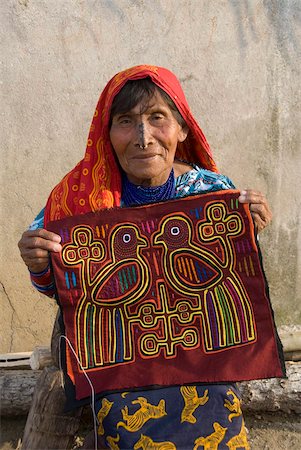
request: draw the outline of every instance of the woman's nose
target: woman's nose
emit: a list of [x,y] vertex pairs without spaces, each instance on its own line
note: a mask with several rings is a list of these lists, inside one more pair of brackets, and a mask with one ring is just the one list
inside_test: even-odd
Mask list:
[[139,143],[139,146],[144,149],[145,147],[146,149],[145,138],[145,132],[144,123],[142,122],[138,124]]
[[142,121],[137,124],[137,131],[136,129],[137,136],[136,145],[137,145],[142,149],[144,149],[148,147],[152,140],[151,135],[148,124],[143,121]]

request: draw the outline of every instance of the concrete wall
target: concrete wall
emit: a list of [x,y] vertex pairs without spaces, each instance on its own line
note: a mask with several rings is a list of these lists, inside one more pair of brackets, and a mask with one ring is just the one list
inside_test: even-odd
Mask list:
[[31,350],[35,344],[48,344],[56,307],[52,301],[36,293],[29,283],[27,270],[18,254],[17,241],[24,230],[43,206],[51,189],[82,156],[90,122],[98,96],[108,79],[119,70],[140,63],[163,65],[174,71],[181,80],[191,106],[213,148],[220,169],[234,180],[239,188],[253,187],[265,191],[274,212],[274,223],[261,236],[264,261],[277,322],[281,324],[301,323],[300,301],[301,281],[301,238],[299,181],[301,172],[300,131],[300,34],[301,0],[34,0],[7,0],[0,2],[2,59],[1,72],[1,122],[2,126],[1,169],[1,266],[0,281],[1,310],[0,321],[1,337],[0,352]]

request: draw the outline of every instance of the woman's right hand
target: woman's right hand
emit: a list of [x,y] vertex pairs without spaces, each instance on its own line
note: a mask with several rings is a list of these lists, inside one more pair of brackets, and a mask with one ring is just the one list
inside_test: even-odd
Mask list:
[[30,271],[36,273],[41,272],[46,269],[49,263],[49,252],[60,252],[62,248],[61,243],[61,237],[58,235],[45,229],[38,229],[36,230],[29,230],[24,232],[18,244],[21,256]]

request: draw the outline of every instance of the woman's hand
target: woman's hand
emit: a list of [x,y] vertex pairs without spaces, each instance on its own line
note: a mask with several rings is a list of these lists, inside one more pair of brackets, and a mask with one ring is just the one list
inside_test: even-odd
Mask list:
[[39,273],[46,269],[49,263],[49,252],[60,252],[62,248],[60,244],[61,238],[60,236],[52,232],[48,231],[44,229],[38,229],[31,231],[25,231],[22,236],[18,244],[21,256],[23,260],[31,272]]
[[242,190],[238,199],[241,203],[249,203],[250,211],[254,221],[255,227],[255,231],[258,233],[262,231],[271,221],[272,217],[272,213],[265,197],[261,192],[252,190]]

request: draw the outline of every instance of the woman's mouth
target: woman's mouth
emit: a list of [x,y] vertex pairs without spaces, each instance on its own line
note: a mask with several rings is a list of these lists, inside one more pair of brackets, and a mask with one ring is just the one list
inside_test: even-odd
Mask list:
[[154,153],[150,154],[142,154],[136,155],[132,158],[135,159],[142,160],[146,160],[153,159],[161,155]]

